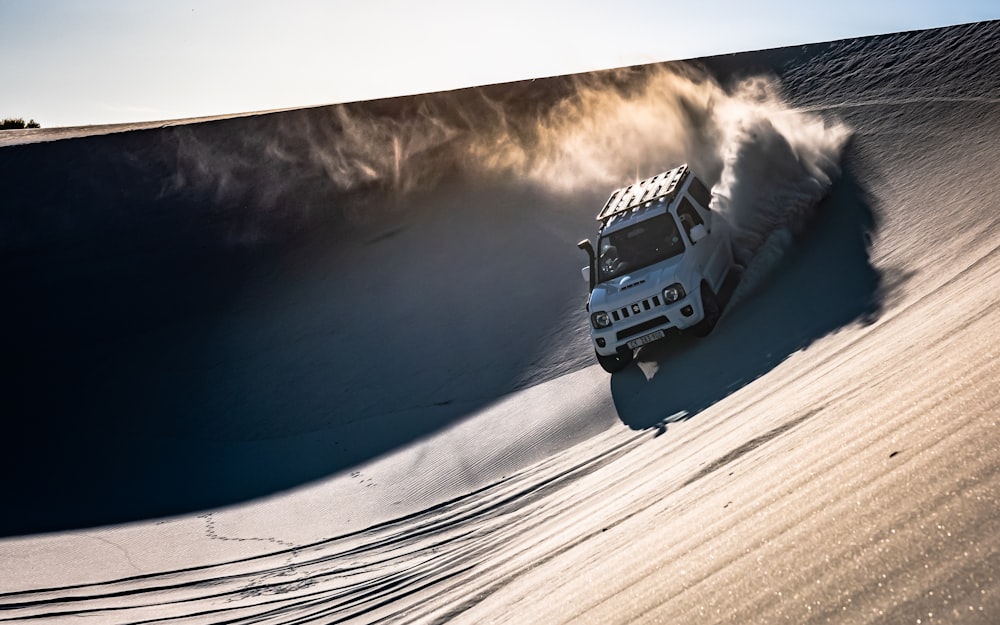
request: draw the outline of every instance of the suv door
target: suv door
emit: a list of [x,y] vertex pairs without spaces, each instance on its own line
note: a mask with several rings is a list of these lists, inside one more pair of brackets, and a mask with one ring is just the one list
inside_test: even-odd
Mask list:
[[[686,196],[682,197],[677,209],[678,218],[697,263],[697,267],[714,291],[718,293],[730,262],[728,251],[728,243],[725,236],[712,236],[711,223],[711,215],[706,208],[700,206]],[[696,243],[692,240],[691,231],[695,226],[702,226],[708,234]]]

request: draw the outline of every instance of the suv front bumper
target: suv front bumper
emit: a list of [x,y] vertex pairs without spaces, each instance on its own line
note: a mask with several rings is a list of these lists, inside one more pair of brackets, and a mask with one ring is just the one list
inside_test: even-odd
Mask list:
[[606,310],[613,321],[607,328],[596,329],[591,326],[591,334],[595,349],[598,354],[609,356],[616,354],[621,349],[633,349],[670,335],[670,330],[685,330],[695,325],[702,320],[704,313],[703,305],[699,289],[676,302],[667,305],[656,295],[639,300],[622,307]]

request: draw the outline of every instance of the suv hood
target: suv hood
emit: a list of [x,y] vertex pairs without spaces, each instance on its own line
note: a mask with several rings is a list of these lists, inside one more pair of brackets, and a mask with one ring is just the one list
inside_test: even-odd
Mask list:
[[665,287],[676,282],[684,282],[680,279],[679,272],[684,255],[680,255],[598,284],[594,289],[591,295],[590,302],[592,310],[597,310],[604,306],[616,307],[658,293]]

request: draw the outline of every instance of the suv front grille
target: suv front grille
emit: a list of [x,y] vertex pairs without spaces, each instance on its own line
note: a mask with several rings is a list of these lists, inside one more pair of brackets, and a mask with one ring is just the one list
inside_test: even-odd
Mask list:
[[655,295],[650,298],[643,299],[628,306],[610,311],[614,321],[620,321],[634,315],[642,312],[651,310],[652,307],[660,306],[661,302],[659,295]]

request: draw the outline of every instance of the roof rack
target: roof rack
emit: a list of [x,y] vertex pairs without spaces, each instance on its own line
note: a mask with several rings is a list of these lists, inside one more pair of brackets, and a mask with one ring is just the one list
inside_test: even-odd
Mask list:
[[684,164],[633,184],[619,189],[613,192],[603,208],[597,215],[597,221],[603,221],[651,201],[665,197],[669,200],[673,199],[689,171],[688,166]]

